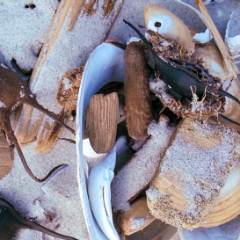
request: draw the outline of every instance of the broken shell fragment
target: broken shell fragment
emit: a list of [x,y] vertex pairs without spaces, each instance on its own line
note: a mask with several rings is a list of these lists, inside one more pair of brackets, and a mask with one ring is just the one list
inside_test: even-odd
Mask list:
[[171,12],[159,5],[154,4],[150,4],[145,8],[144,12],[144,16],[145,22],[147,29],[157,33],[170,39],[175,40],[178,44],[182,46],[184,50],[190,54],[194,51],[194,44],[191,33],[187,26],[175,15]]
[[110,185],[112,180],[114,176],[114,172],[113,171],[115,166],[116,160],[116,145],[107,155],[104,159],[103,159],[96,165],[91,170],[88,182],[88,192],[91,209],[99,226],[103,232],[109,239],[114,240],[119,240],[119,236],[115,229],[113,222],[112,210],[111,203],[111,196]]
[[211,43],[206,44],[202,45],[197,45],[195,48],[195,53],[194,51],[193,57],[197,58],[199,62],[205,71],[212,77],[219,80],[227,80],[227,79],[231,80],[235,77],[234,76],[224,69],[224,63],[223,58],[216,46]]
[[11,171],[13,164],[13,150],[9,145],[6,139],[6,137],[3,131],[0,128],[0,179],[1,179],[5,176]]
[[89,104],[91,97],[98,92],[97,91],[110,82],[114,81],[118,81],[123,82],[124,76],[124,50],[113,45],[108,43],[102,43],[92,52],[86,64],[80,88],[78,97],[77,110],[77,129],[76,140],[77,154],[79,162],[79,170],[80,192],[83,208],[86,223],[88,227],[89,234],[91,239],[106,239],[99,226],[96,222],[93,216],[91,209],[87,192],[87,187],[85,171],[85,162],[83,152],[83,138],[85,126],[85,111]]
[[146,198],[145,196],[133,202],[130,209],[125,212],[120,213],[117,217],[117,221],[122,230],[123,234],[126,235],[130,235],[138,231],[141,231],[155,219],[149,212],[149,210],[147,204]]

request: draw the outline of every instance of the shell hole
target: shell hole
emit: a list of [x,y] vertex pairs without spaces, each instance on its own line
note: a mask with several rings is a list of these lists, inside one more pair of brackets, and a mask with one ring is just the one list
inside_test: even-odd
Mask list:
[[33,9],[37,6],[33,3],[27,3],[29,4],[25,4],[25,8],[29,8]]
[[155,24],[155,27],[159,27],[157,28],[161,27],[161,23],[159,22],[155,22],[154,26]]

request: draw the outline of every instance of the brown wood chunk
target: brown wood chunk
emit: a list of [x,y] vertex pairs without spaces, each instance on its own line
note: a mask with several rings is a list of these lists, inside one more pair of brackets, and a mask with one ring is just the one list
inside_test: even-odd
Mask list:
[[112,93],[107,95],[99,94],[94,95],[91,99],[89,106],[86,111],[86,122],[87,134],[90,140],[91,145],[95,152],[100,153],[106,153],[110,151],[113,147],[115,143],[116,139],[117,126],[118,116],[119,102],[117,93]]
[[145,228],[148,225],[155,219],[150,213],[147,204],[146,198],[145,196],[135,201],[131,206],[131,208],[127,211],[119,214],[117,218],[118,223],[121,228],[124,235],[130,235]]
[[125,99],[126,107],[125,105],[127,126],[129,136],[136,140],[145,140],[148,136],[147,129],[149,125],[153,118],[153,112],[152,107],[151,96],[149,86],[148,77],[147,62],[143,46],[138,42],[132,42],[127,45],[125,53],[125,72],[124,83]]

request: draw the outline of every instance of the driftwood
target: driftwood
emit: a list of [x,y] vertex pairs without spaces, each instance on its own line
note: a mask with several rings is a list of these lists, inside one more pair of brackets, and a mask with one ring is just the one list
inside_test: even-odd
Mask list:
[[[61,117],[68,118],[68,113],[58,104],[57,99],[58,88],[62,75],[68,70],[78,66],[84,65],[90,52],[99,44],[104,40],[111,26],[121,7],[122,0],[108,1],[103,0],[87,2],[82,0],[67,0],[61,1],[53,19],[44,43],[30,79],[30,85],[32,92],[36,94],[38,102]],[[19,142],[23,144],[37,140],[37,150],[41,152],[46,152],[51,150],[61,133],[60,126],[54,122],[44,117],[37,111],[28,106],[24,106],[16,131]],[[96,23],[86,30],[86,25],[90,23],[93,18]]]
[[147,192],[147,197],[148,205],[152,215],[161,220],[174,226],[192,229],[203,225],[210,227],[225,223],[238,215],[240,211],[237,205],[239,198],[239,183],[237,188],[218,199],[222,189],[229,175],[237,165],[239,161],[239,149],[238,145],[240,138],[238,133],[221,125],[213,125],[206,123],[202,124],[188,119],[184,119],[178,128],[172,142],[168,148],[163,158],[159,168]]
[[0,179],[1,179],[11,171],[13,164],[13,149],[10,148],[5,136],[4,132],[0,129]]

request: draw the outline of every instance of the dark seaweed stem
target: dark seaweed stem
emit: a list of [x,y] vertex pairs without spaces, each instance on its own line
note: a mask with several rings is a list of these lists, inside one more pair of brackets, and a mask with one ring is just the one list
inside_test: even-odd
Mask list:
[[196,90],[196,94],[200,97],[202,97],[206,89],[209,97],[209,93],[215,95],[215,94],[222,95],[231,99],[240,104],[240,101],[235,97],[227,92],[223,90],[217,89],[212,88],[214,87],[209,86],[207,82],[200,81],[198,75],[190,71],[179,64],[175,63],[168,59],[167,61],[161,59],[153,49],[151,44],[143,35],[139,30],[130,23],[125,20],[122,20],[129,26],[138,34],[141,39],[146,45],[153,55],[155,62],[155,68],[156,74],[160,76],[161,80],[165,82],[171,89],[171,91],[175,92],[179,95],[187,98],[191,100],[192,94],[191,87]]
[[2,127],[9,139],[11,139],[11,140],[16,148],[22,163],[25,170],[29,175],[32,179],[38,182],[43,182],[47,180],[52,174],[61,167],[64,166],[66,166],[66,164],[63,164],[59,165],[51,170],[44,178],[40,179],[34,176],[34,175],[31,170],[28,166],[25,158],[20,147],[16,138],[13,132],[10,124],[10,120],[8,118],[8,121],[4,121]]
[[5,240],[12,240],[15,235],[16,235],[17,231],[23,228],[26,228],[42,232],[43,233],[47,234],[54,237],[67,240],[76,240],[78,239],[72,237],[60,234],[46,228],[40,225],[35,222],[30,220],[15,209],[15,207],[10,203],[4,199],[0,197],[0,239]]

